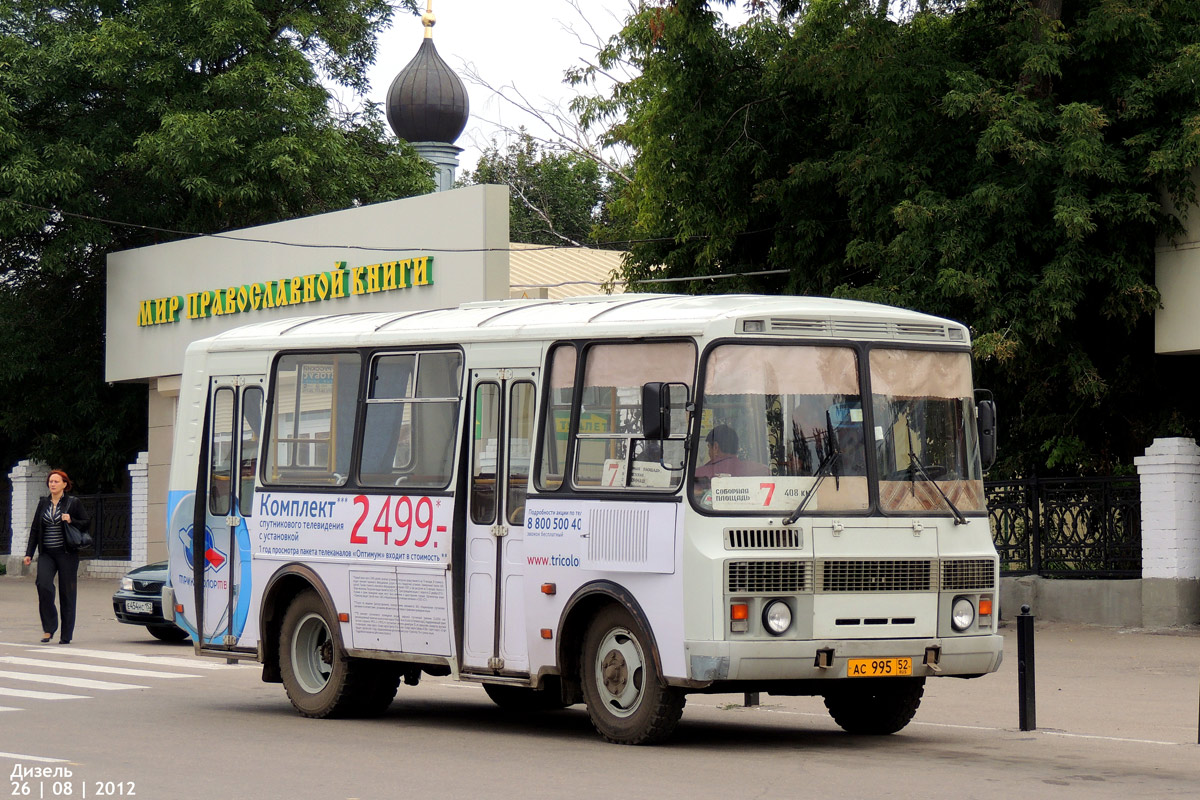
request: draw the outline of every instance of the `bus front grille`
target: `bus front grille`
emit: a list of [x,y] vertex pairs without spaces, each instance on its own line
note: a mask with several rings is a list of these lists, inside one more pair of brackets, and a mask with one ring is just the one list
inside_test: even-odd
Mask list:
[[986,591],[995,589],[995,561],[986,559],[962,559],[942,561],[941,589],[945,591]]
[[[732,560],[725,563],[726,591],[731,594],[780,594],[810,592],[830,593],[873,592],[983,591],[994,590],[994,560],[984,558],[939,561],[923,559],[829,559],[813,562],[805,560]],[[726,531],[726,543],[740,540],[732,535],[739,531]],[[779,544],[762,546],[787,546]]]
[[928,560],[866,560],[847,559],[843,560],[822,560],[817,563],[817,588],[821,592],[912,592],[933,590],[936,584],[936,562]]
[[791,594],[811,591],[811,562],[795,560],[757,560],[753,561],[726,561],[726,585],[729,594]]

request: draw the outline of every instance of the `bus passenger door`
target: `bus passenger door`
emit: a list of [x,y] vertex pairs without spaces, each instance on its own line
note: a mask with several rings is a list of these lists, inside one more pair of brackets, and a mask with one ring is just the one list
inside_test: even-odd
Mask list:
[[469,502],[467,525],[463,670],[518,673],[529,671],[523,594],[525,501],[529,480],[537,394],[535,369],[515,370],[474,370],[471,381],[473,418],[470,455]]
[[236,650],[247,619],[250,591],[250,541],[246,518],[252,515],[255,478],[257,474],[264,401],[264,376],[215,376],[210,383],[207,463],[200,465],[203,474],[204,531],[198,535],[194,532],[187,546],[192,560],[197,602],[197,623],[205,649]]

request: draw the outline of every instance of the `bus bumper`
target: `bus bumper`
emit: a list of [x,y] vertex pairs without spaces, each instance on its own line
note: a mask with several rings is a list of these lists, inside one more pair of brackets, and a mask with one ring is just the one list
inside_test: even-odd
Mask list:
[[685,645],[690,682],[832,679],[847,678],[847,661],[852,658],[908,657],[912,659],[912,676],[917,677],[950,676],[974,676],[997,671],[1003,659],[1003,638],[997,634],[948,638],[833,641],[749,641],[745,642],[687,641]]

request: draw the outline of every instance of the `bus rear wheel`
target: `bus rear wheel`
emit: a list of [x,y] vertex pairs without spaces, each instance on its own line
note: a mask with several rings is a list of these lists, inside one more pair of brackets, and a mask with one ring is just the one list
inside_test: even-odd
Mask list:
[[592,622],[584,638],[581,661],[582,691],[593,726],[602,737],[614,743],[638,745],[662,741],[674,731],[681,717],[686,697],[679,689],[663,685],[649,656],[649,640],[629,612],[617,605],[602,609]]
[[878,679],[857,679],[844,681],[838,689],[825,695],[824,699],[825,705],[835,722],[848,733],[863,735],[885,735],[895,733],[907,726],[914,716],[922,700],[925,678],[882,678]]
[[384,712],[393,700],[399,683],[399,671],[385,664],[347,658],[339,649],[332,633],[331,613],[315,592],[307,591],[298,595],[289,606],[283,620],[280,641],[280,668],[282,680],[289,699],[300,714],[313,718],[357,716],[375,716]]

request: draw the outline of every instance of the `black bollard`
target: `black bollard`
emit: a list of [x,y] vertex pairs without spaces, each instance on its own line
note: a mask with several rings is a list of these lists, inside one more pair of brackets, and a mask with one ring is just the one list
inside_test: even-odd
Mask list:
[[1035,657],[1034,634],[1034,617],[1030,613],[1030,606],[1023,605],[1017,620],[1017,649],[1019,692],[1019,714],[1021,731],[1031,731],[1036,729]]
[[760,703],[760,692],[744,692],[744,707],[749,707],[758,706]]

